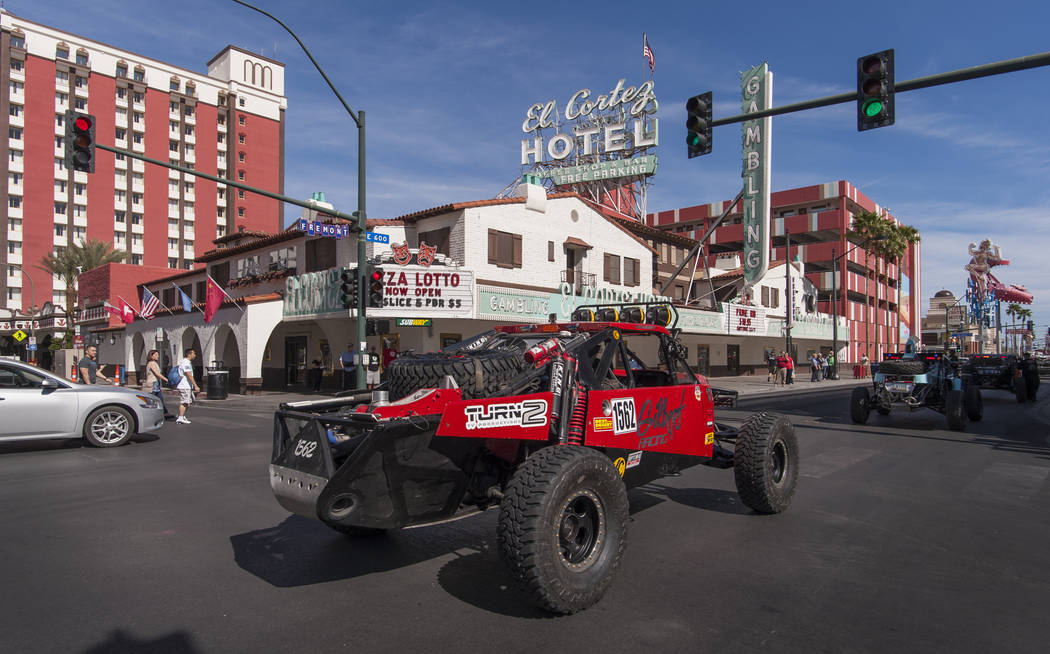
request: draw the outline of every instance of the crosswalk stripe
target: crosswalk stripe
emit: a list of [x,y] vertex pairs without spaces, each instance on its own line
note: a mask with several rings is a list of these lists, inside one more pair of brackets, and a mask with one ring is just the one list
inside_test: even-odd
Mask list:
[[814,478],[821,478],[861,462],[879,453],[877,450],[847,447],[842,447],[820,453],[811,457],[803,457],[800,462],[800,476]]
[[1018,464],[996,463],[984,469],[970,484],[964,488],[964,494],[973,497],[1010,501],[1025,501],[1037,494],[1050,472],[1050,467]]

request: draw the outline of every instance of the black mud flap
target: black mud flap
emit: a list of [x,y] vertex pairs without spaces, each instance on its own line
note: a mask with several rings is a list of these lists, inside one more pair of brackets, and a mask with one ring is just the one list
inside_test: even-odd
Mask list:
[[406,419],[377,422],[369,415],[332,418],[280,410],[275,416],[275,437],[271,468],[271,487],[279,503],[290,511],[334,525],[391,529],[437,521],[453,516],[462,501],[479,449],[477,439],[439,438],[434,435],[440,416],[415,416]]

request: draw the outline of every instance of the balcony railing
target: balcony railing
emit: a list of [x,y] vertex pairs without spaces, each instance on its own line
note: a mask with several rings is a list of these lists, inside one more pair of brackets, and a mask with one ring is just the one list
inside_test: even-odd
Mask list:
[[572,284],[575,295],[582,295],[585,288],[594,288],[596,285],[596,274],[577,271],[573,269],[561,270],[561,282]]

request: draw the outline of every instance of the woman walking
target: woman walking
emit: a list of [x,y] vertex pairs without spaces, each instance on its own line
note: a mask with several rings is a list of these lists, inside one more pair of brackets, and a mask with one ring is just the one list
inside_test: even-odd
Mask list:
[[149,351],[146,364],[145,377],[142,387],[142,391],[151,393],[159,399],[166,418],[171,417],[167,411],[163,393],[163,381],[165,377],[160,367],[159,360],[159,351],[154,349]]

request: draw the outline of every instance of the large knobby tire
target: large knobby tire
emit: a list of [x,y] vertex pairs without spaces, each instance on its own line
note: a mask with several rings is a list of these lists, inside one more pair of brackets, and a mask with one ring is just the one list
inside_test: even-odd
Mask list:
[[1023,377],[1019,376],[1013,377],[1012,388],[1018,403],[1023,403],[1027,401],[1028,395],[1027,382]]
[[127,409],[117,406],[104,406],[92,411],[85,422],[82,431],[85,441],[95,447],[114,447],[126,444],[135,433],[133,418]]
[[869,390],[866,386],[860,386],[853,389],[850,400],[850,412],[851,418],[854,423],[863,424],[867,422],[871,409],[871,394]]
[[967,418],[973,422],[978,422],[982,420],[983,416],[983,400],[979,388],[975,385],[969,384],[964,387],[964,402]]
[[399,357],[393,361],[387,371],[387,383],[391,399],[399,399],[419,389],[437,387],[446,375],[451,376],[459,386],[464,399],[487,397],[496,393],[522,370],[524,362],[521,352],[514,348],[491,350],[466,354],[454,354],[438,352],[423,354],[410,354]]
[[964,391],[960,390],[950,390],[945,403],[945,414],[949,429],[956,431],[961,431],[965,429],[967,415],[965,407]]
[[792,425],[785,417],[769,413],[759,413],[751,416],[745,421],[738,434],[734,457],[734,468],[737,491],[745,505],[758,513],[771,514],[782,512],[789,506],[797,485],[799,453],[797,439]]
[[500,555],[514,577],[538,605],[552,612],[566,614],[582,610],[596,603],[609,588],[625,548],[629,505],[625,485],[608,457],[594,450],[576,446],[550,446],[536,452],[518,467],[508,484],[501,502],[498,533]]
[[907,360],[887,360],[880,363],[878,372],[887,375],[898,375],[911,376],[925,374],[927,371],[927,365],[925,361]]

